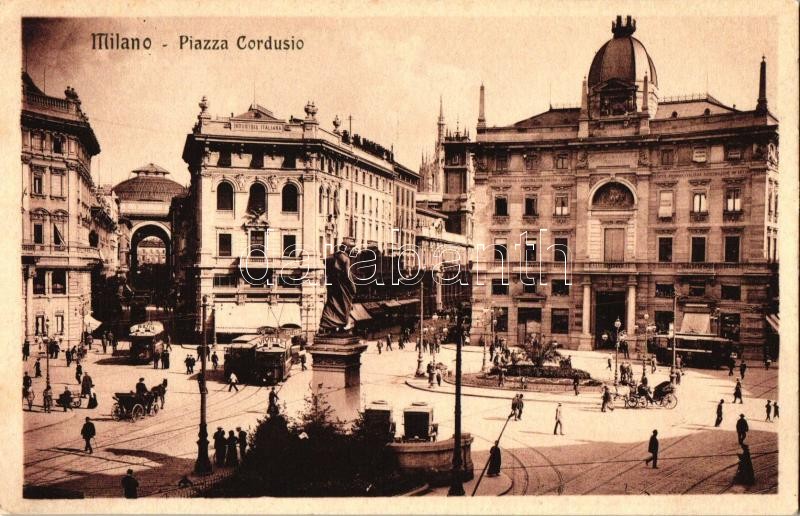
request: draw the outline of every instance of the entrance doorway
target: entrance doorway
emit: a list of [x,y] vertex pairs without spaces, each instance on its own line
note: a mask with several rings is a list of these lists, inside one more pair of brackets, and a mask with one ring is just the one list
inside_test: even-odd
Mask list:
[[[611,292],[596,292],[595,299],[595,323],[594,327],[595,343],[596,348],[607,347],[605,348],[613,347],[616,333],[616,329],[614,324],[618,317],[624,327],[625,322],[626,306],[625,292],[622,291],[618,292],[613,291]],[[608,340],[604,343],[602,337],[604,333],[608,335]]]
[[541,343],[541,308],[527,308],[523,307],[518,309],[518,320],[517,344],[521,346],[529,335],[534,335]]

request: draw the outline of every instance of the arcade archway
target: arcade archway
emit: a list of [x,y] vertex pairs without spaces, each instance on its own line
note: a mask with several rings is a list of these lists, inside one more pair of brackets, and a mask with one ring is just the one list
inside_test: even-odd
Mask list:
[[156,294],[160,293],[166,295],[170,286],[171,272],[171,236],[169,231],[165,226],[155,223],[144,223],[134,228],[131,238],[130,253],[130,263],[129,284],[137,291],[148,291]]

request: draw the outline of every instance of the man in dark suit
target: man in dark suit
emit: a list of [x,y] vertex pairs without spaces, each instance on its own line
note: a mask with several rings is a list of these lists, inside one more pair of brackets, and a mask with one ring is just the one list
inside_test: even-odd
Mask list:
[[716,416],[715,427],[719,427],[723,419],[723,405],[724,401],[725,400],[721,399],[718,404],[716,410]]
[[96,430],[94,425],[91,421],[89,417],[85,417],[85,422],[81,430],[81,435],[85,442],[85,447],[84,451],[91,454],[93,451],[91,444],[91,439],[95,437],[96,433]]
[[747,433],[749,430],[749,426],[744,414],[740,414],[740,418],[736,424],[736,428],[738,439],[739,444],[742,445],[746,438]]
[[653,469],[658,469],[657,463],[658,457],[659,446],[659,442],[657,438],[658,430],[653,430],[649,443],[648,452],[652,454],[650,458],[645,459],[646,464],[648,464],[652,461],[653,465]]

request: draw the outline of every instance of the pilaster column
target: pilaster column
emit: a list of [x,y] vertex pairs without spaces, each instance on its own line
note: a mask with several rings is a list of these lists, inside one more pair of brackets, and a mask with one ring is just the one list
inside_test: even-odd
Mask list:
[[590,335],[590,323],[591,301],[591,285],[588,283],[583,283],[583,300],[582,323],[582,333],[585,335]]
[[30,341],[32,341],[34,331],[33,316],[33,278],[36,270],[32,267],[27,267],[25,273],[26,288],[25,293],[26,297],[25,316],[25,338]]
[[635,314],[636,292],[636,286],[635,282],[628,282],[627,301],[626,305],[627,309],[627,314],[625,328],[626,333],[630,336],[635,335]]

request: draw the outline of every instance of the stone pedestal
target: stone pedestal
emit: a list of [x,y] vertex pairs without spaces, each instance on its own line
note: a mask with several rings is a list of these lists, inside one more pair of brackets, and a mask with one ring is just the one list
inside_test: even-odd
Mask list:
[[331,406],[337,418],[343,421],[351,421],[357,418],[360,405],[360,356],[367,348],[367,344],[361,344],[358,337],[348,336],[325,336],[315,335],[313,345],[306,348],[312,357],[312,391],[316,394],[321,396],[323,400]]
[[[433,486],[443,486],[448,485],[452,477],[452,460],[455,441],[454,437],[443,441],[431,442],[424,441],[396,442],[387,445],[396,455],[399,467],[402,471],[420,473]],[[474,467],[471,456],[471,445],[474,439],[469,433],[462,433],[461,437],[462,443],[462,462],[463,470],[462,483],[471,480],[474,475]]]
[[590,334],[581,334],[577,340],[578,344],[576,349],[580,351],[591,351],[593,348],[593,339],[594,337]]

